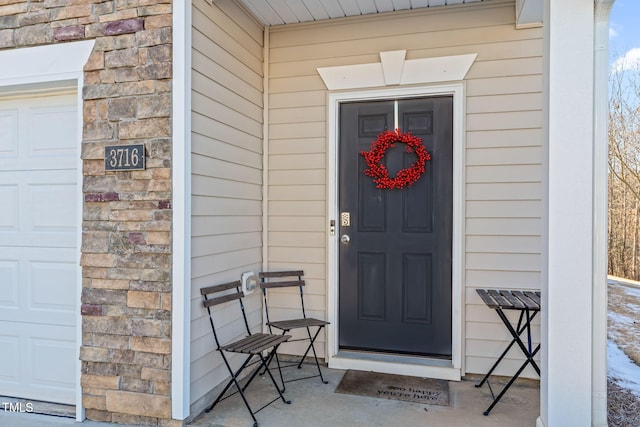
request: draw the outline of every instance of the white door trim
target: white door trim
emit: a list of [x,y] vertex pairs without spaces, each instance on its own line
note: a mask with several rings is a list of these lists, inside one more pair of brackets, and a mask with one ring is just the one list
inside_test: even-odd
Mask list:
[[[0,94],[20,94],[38,90],[74,87],[77,94],[77,143],[80,148],[82,140],[83,110],[82,106],[83,68],[92,52],[95,41],[91,40],[26,48],[7,50],[0,52],[0,64],[12,64],[8,67],[0,67]],[[77,160],[78,182],[78,195],[77,254],[77,258],[76,329],[77,352],[76,363],[76,420],[81,422],[84,418],[84,409],[82,405],[82,391],[80,383],[81,374],[80,347],[82,343],[82,320],[80,312],[80,305],[82,286],[80,263],[82,219],[82,163],[80,155]]]
[[338,221],[338,167],[339,105],[344,102],[449,95],[453,95],[453,218],[452,253],[452,361],[444,367],[441,361],[431,364],[427,359],[415,364],[417,358],[387,357],[373,358],[369,355],[353,353],[346,357],[339,353],[338,328],[338,282],[339,264],[337,235],[328,233],[327,316],[331,324],[327,329],[328,338],[327,347],[329,368],[371,370],[380,372],[455,380],[459,380],[464,372],[462,356],[463,350],[463,266],[464,226],[463,221],[464,199],[464,82],[416,87],[401,87],[349,92],[329,93],[328,98],[328,216],[329,220]]

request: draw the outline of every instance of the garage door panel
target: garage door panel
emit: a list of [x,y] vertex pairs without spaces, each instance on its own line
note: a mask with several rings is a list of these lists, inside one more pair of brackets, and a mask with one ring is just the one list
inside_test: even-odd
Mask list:
[[[75,106],[69,106],[47,107],[37,107],[26,109],[28,128],[28,136],[29,158],[32,159],[42,157],[54,158],[58,161],[68,162],[75,157],[77,150],[75,134],[76,112]],[[76,164],[68,165],[72,167]]]
[[16,159],[18,156],[18,113],[17,109],[3,110],[0,109],[0,159]]
[[[20,359],[19,355],[20,343],[20,337],[14,333],[10,334],[11,330],[4,330],[4,332],[0,332],[0,348],[4,349],[0,353],[0,385],[4,384],[7,385],[11,384],[14,385],[19,384],[20,380]],[[0,389],[7,389],[5,388],[0,386]]]
[[44,323],[52,325],[71,326],[75,324],[75,312],[77,304],[76,290],[78,262],[76,258],[76,252],[74,248],[40,248],[36,251],[29,247],[22,247],[4,248],[0,247],[0,274],[6,277],[15,283],[6,287],[14,296],[9,298],[2,296],[8,300],[2,303],[3,308],[0,312],[0,330],[2,330],[2,321],[10,321],[38,324]]
[[75,374],[77,354],[74,327],[60,327],[49,325],[41,325],[36,331],[31,325],[17,322],[12,322],[8,333],[0,332],[0,345],[6,345],[0,357],[0,361],[7,362],[0,365],[0,388],[5,394],[8,390],[10,396],[37,400],[52,401],[69,404],[75,404]]
[[74,239],[77,220],[76,204],[76,192],[77,188],[75,183],[61,183],[59,184],[35,184],[29,185],[27,191],[31,208],[28,212],[30,219],[31,234],[35,233],[58,232],[69,233]]
[[[45,387],[64,388],[72,388],[74,385],[74,380],[75,363],[71,363],[59,364],[60,360],[74,361],[76,357],[75,342],[75,338],[72,327],[56,331],[57,338],[39,336],[31,337],[29,341],[29,362],[30,364],[28,372],[32,373],[32,383]],[[73,332],[70,334],[61,334],[60,332]]]
[[6,183],[0,186],[0,200],[4,201],[0,205],[0,232],[6,231],[11,232],[18,232],[19,226],[18,218],[19,220],[19,200],[18,196],[19,192],[19,188],[18,184],[10,184]]
[[71,170],[55,170],[51,171],[13,171],[1,172],[4,183],[0,188],[0,195],[8,202],[0,205],[0,246],[59,247],[76,247],[77,243],[78,203],[79,205],[76,172]]
[[63,95],[48,98],[42,97],[18,100],[0,101],[0,170],[25,170],[76,169],[79,157],[79,147],[77,143],[77,114],[76,99],[74,95]]
[[16,260],[0,260],[0,308],[4,311],[11,309],[16,310],[19,308],[18,301],[18,272],[19,262]]
[[31,284],[30,301],[30,312],[36,313],[41,315],[45,313],[52,315],[58,313],[65,314],[73,316],[75,305],[75,297],[74,299],[77,266],[72,262],[41,262],[35,261],[30,263],[30,280]]

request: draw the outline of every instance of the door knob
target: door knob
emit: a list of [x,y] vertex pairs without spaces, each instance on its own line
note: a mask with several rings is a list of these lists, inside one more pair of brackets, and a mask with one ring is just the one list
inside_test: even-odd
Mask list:
[[350,236],[345,234],[341,236],[340,241],[344,244],[346,245],[349,244],[350,240]]

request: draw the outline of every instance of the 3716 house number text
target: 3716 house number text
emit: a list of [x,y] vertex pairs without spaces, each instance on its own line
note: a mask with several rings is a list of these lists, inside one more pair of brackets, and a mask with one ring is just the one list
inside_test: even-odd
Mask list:
[[138,144],[134,145],[105,146],[105,170],[109,171],[128,170],[145,170],[145,153],[144,144]]

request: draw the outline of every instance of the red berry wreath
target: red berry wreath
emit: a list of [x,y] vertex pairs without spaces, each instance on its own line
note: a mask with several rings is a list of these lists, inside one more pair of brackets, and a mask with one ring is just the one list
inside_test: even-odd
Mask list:
[[[398,128],[395,131],[387,130],[379,134],[377,140],[372,142],[370,151],[361,151],[361,155],[365,158],[368,168],[364,170],[364,174],[374,178],[373,180],[377,188],[382,188],[391,189],[396,188],[401,189],[406,186],[410,187],[420,178],[425,171],[425,165],[426,161],[432,158],[422,143],[422,139],[413,135],[409,132],[403,134]],[[406,151],[409,153],[415,152],[417,159],[415,163],[409,167],[400,170],[393,179],[390,177],[387,169],[382,163],[386,150],[395,146],[396,143],[402,143],[406,144]]]

